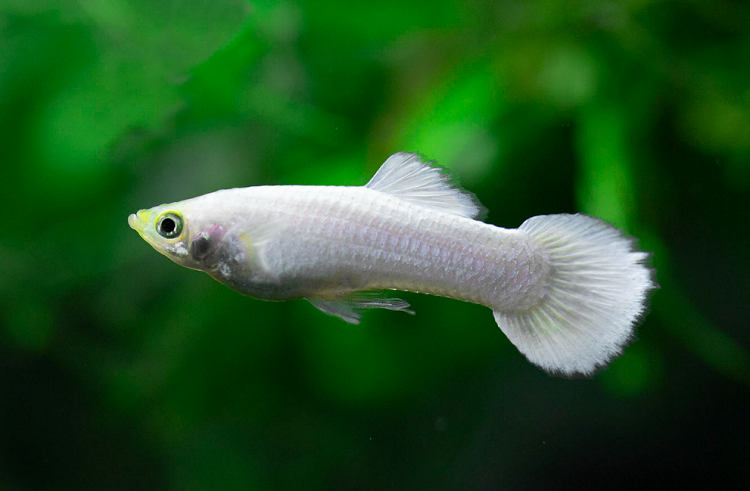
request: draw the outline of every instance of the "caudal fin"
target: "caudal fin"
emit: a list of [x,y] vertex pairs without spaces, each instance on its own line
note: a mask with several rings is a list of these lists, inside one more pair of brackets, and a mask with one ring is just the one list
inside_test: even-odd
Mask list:
[[644,311],[648,292],[656,286],[652,279],[652,269],[644,264],[649,254],[635,249],[633,240],[624,236],[618,229],[598,219],[579,214],[538,216],[526,220],[519,229],[526,232],[548,252],[551,269],[550,278],[544,296],[537,305],[523,312],[493,312],[498,325],[523,354],[533,363],[550,372],[571,376],[580,374],[589,375],[619,354],[633,335],[635,324]]

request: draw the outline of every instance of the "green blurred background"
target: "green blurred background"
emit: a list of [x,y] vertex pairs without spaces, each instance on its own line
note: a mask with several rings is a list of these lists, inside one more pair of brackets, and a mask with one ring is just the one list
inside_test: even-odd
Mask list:
[[[0,490],[153,490],[260,489],[333,490],[644,488],[687,480],[694,486],[748,482],[750,357],[748,351],[750,148],[750,7],[746,2],[716,1],[386,1],[356,5],[350,2],[207,0],[0,0],[0,463]],[[404,294],[419,315],[370,311],[357,327],[326,316],[305,302],[266,303],[242,297],[202,274],[182,269],[153,251],[126,223],[128,213],[224,188],[264,184],[364,184],[391,152],[419,151],[446,167],[489,208],[488,222],[513,228],[532,215],[580,211],[607,219],[634,235],[653,256],[660,285],[636,340],[609,368],[590,379],[551,378],[525,360],[497,328],[488,309],[442,298]]]

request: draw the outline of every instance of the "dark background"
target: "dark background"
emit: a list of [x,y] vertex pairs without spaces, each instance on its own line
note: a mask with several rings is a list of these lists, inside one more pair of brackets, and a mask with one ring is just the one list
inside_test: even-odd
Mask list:
[[[205,490],[209,489],[392,490],[647,488],[686,484],[697,489],[737,488],[748,482],[750,355],[748,351],[750,152],[750,7],[744,1],[406,1],[350,2],[204,0],[0,1],[0,490]],[[419,151],[447,168],[489,208],[488,222],[510,228],[537,214],[584,212],[607,219],[636,237],[652,256],[660,285],[634,343],[608,368],[590,379],[552,378],[526,361],[500,332],[487,308],[441,298],[404,294],[419,315],[370,311],[357,327],[320,313],[306,302],[265,303],[240,296],[202,274],[181,268],[156,253],[126,225],[129,212],[226,188],[266,184],[363,185],[391,152]]]

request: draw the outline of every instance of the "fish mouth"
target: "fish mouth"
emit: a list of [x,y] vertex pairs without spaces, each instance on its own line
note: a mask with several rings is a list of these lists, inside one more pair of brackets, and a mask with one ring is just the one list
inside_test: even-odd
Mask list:
[[147,224],[148,224],[150,216],[149,210],[140,210],[136,213],[130,214],[128,217],[128,224],[131,228],[137,232],[145,239],[146,237]]
[[138,220],[137,215],[134,213],[129,215],[128,220],[128,224],[133,230],[138,231],[139,231]]

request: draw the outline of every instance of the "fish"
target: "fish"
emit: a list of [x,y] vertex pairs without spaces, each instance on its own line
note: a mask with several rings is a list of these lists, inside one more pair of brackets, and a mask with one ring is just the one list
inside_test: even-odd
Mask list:
[[649,293],[656,287],[649,253],[639,250],[634,239],[600,219],[582,214],[555,214],[530,217],[516,229],[501,228],[478,220],[485,210],[474,196],[456,185],[443,169],[415,153],[398,152],[389,157],[365,186],[257,186],[221,190],[201,196],[138,211],[128,216],[128,224],[155,250],[182,266],[203,272],[241,294],[269,301],[306,299],[321,311],[356,325],[367,309],[383,309],[413,313],[405,300],[384,296],[383,290],[397,290],[441,296],[490,307],[497,325],[528,360],[552,375],[589,376],[608,365],[634,337],[635,326],[645,313]]

